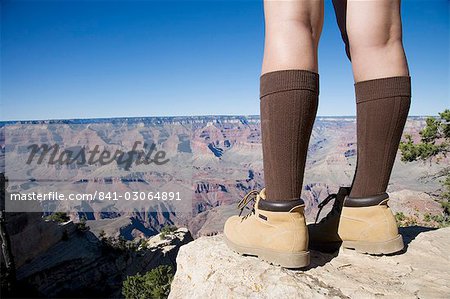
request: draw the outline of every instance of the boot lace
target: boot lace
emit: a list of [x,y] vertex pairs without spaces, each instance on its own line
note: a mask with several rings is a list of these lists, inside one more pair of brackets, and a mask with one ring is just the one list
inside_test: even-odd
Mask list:
[[[252,190],[246,194],[240,201],[238,204],[238,209],[240,209],[239,217],[240,216],[241,216],[244,209],[250,209],[248,206],[248,204],[252,201],[256,201],[256,199],[259,193],[257,190]],[[255,213],[255,206],[253,205],[251,212],[244,216],[243,215],[243,219],[245,219],[250,215],[254,213]]]
[[327,197],[318,205],[319,209],[315,219],[315,223],[317,223],[320,214],[323,208],[324,207],[332,200],[334,199],[334,203],[332,209],[328,215],[323,219],[322,218],[321,222],[329,218],[329,217],[337,212],[340,212],[340,203],[335,199],[337,199],[337,195],[338,194],[335,193],[331,194]]

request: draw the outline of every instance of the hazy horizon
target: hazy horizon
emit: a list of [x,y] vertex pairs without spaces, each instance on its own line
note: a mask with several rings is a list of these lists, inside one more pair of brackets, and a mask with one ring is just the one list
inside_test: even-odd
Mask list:
[[[78,118],[62,118],[40,119],[22,119],[0,120],[0,124],[10,123],[25,122],[39,122],[50,121],[48,122],[57,121],[76,121],[99,120],[124,119],[133,119],[170,118],[200,118],[231,117],[245,117],[258,118],[261,116],[258,114],[251,114],[247,115],[243,114],[206,114],[204,115],[170,115],[148,116],[127,116],[105,117]],[[317,115],[315,119],[324,118],[356,118],[356,115]],[[409,115],[408,118],[417,118],[436,117],[439,115]]]

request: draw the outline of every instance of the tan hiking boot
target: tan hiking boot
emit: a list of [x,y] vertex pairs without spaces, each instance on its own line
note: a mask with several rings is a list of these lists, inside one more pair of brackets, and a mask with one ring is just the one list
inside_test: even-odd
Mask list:
[[[389,254],[401,251],[404,247],[402,238],[398,231],[397,225],[394,217],[387,203],[389,198],[387,193],[365,198],[353,198],[343,194],[348,194],[350,190],[341,188],[339,192],[335,197],[335,204],[330,215],[324,218],[321,222],[307,226],[311,235],[311,248],[317,248],[323,246],[328,249],[326,243],[337,245],[341,241],[344,248],[354,249],[358,252],[372,254]],[[336,232],[336,222],[337,224],[337,235]]]
[[225,224],[224,231],[224,236],[226,244],[233,250],[242,255],[248,255],[255,256],[267,262],[287,268],[300,268],[309,265],[308,236],[304,215],[304,203],[302,199],[287,201],[269,201],[265,199],[265,193],[264,189],[259,193],[255,191],[249,192],[241,201],[238,206],[242,211],[251,200],[256,200],[254,207],[250,213],[244,216],[233,216],[229,218]]

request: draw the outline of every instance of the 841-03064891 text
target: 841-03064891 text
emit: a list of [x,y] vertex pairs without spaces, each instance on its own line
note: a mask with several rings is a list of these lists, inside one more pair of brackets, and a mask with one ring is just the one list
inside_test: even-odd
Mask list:
[[160,191],[156,192],[150,191],[133,191],[119,192],[115,191],[103,192],[96,191],[93,193],[70,193],[68,194],[60,192],[55,192],[54,191],[42,193],[38,192],[22,193],[14,193],[10,194],[10,200],[14,201],[19,200],[57,201],[62,201],[66,200],[73,201],[77,200],[80,201],[94,201],[92,200],[106,201],[110,200],[112,201],[123,200],[136,201],[140,200],[159,201],[181,201],[180,192]]
[[171,201],[175,200],[177,201],[181,200],[180,196],[180,192],[158,192],[132,191],[122,193],[116,192],[99,192],[98,197],[99,200],[116,200],[120,199],[131,200],[140,200]]

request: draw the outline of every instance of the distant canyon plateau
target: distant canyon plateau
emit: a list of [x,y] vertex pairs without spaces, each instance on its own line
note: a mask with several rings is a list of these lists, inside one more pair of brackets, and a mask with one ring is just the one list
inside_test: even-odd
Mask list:
[[[120,201],[112,203],[84,202],[75,204],[64,202],[43,206],[44,210],[67,211],[74,222],[84,217],[94,233],[104,232],[109,235],[121,235],[129,240],[156,234],[163,226],[170,225],[188,227],[194,237],[219,233],[226,218],[238,212],[235,205],[249,190],[264,188],[260,122],[259,116],[200,116],[196,117],[164,117],[12,122],[1,123],[1,153],[0,162],[9,180],[7,191],[13,193],[56,191],[73,193],[118,192],[122,194],[139,191],[153,191],[180,192],[185,199],[183,206],[161,201],[150,205]],[[337,191],[338,187],[350,185],[356,164],[356,119],[352,117],[317,117],[310,142],[302,196],[306,203],[307,220],[311,221],[316,213],[318,204],[329,194]],[[447,163],[401,162],[398,155],[388,190],[391,195],[391,206],[407,214],[440,213],[440,207],[435,199],[442,185],[436,175]],[[68,165],[26,163],[29,152],[28,147],[33,144],[55,144],[62,148],[85,150],[98,147],[112,151],[123,151],[126,155],[136,151],[136,143],[150,145],[163,152],[169,161],[164,165],[129,163],[124,166],[123,162],[88,165]],[[410,117],[404,131],[417,139],[418,133],[425,123],[425,117]]]

